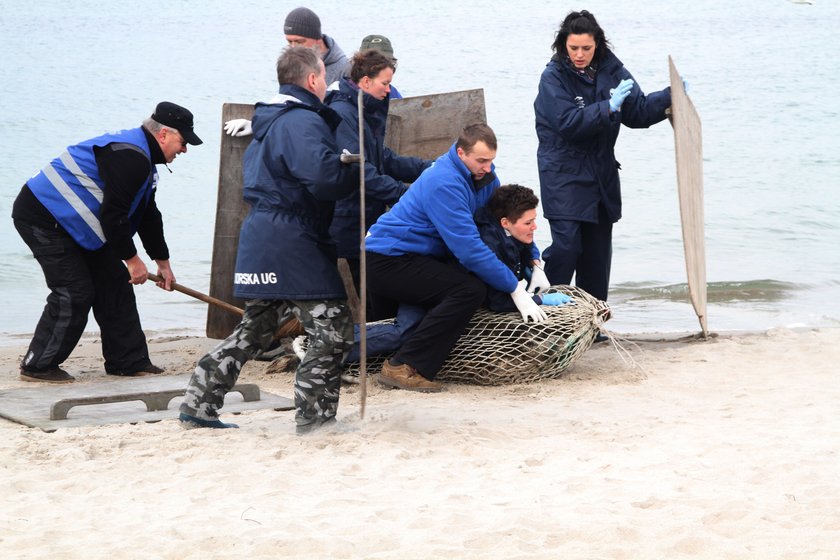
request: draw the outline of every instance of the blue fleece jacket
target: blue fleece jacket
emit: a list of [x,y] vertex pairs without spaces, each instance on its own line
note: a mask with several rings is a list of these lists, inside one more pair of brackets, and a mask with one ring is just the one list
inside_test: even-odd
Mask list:
[[390,211],[380,217],[370,230],[366,242],[367,251],[390,256],[418,254],[444,259],[454,256],[466,268],[495,289],[511,293],[516,289],[517,280],[513,273],[481,239],[473,217],[477,209],[484,206],[500,183],[493,170],[476,183],[468,169],[460,159],[454,143],[448,152],[439,157],[417,180]]

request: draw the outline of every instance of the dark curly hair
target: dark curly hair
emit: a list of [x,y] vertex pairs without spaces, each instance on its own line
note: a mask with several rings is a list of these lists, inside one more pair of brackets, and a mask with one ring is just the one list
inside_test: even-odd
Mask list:
[[586,34],[592,35],[595,41],[596,45],[595,53],[593,57],[593,61],[600,62],[611,47],[610,43],[606,38],[603,30],[597,22],[593,14],[585,10],[579,12],[575,11],[570,12],[563,21],[557,33],[552,49],[562,56],[566,54],[566,44],[569,35]]
[[382,71],[386,68],[390,68],[396,72],[396,59],[385,54],[381,51],[373,49],[369,49],[355,53],[351,62],[350,78],[357,84],[363,77],[374,78]]
[[496,189],[489,199],[486,205],[486,209],[497,221],[506,218],[512,222],[516,222],[525,212],[536,208],[539,203],[539,199],[531,189],[517,184],[503,185]]

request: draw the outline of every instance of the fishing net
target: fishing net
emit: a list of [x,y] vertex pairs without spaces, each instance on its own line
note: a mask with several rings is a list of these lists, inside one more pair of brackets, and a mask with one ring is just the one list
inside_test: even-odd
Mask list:
[[[610,318],[609,306],[582,290],[568,286],[556,286],[548,289],[545,293],[560,292],[573,297],[573,302],[559,306],[542,306],[549,319],[541,323],[524,323],[519,312],[498,313],[481,308],[473,317],[435,379],[443,382],[494,385],[529,382],[557,378],[581,355],[590,347],[604,322]],[[378,374],[387,355],[367,357],[367,374]],[[347,363],[342,378],[351,382],[359,376],[359,363]]]

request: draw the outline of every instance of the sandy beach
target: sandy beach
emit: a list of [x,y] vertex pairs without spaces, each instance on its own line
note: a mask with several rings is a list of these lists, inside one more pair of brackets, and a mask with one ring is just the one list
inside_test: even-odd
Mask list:
[[[343,388],[338,426],[304,437],[294,435],[293,412],[260,411],[222,416],[241,425],[239,430],[184,430],[177,421],[61,429],[51,434],[0,419],[0,557],[17,559],[396,558],[840,558],[840,422],[838,418],[840,330],[774,330],[763,333],[724,335],[703,342],[645,336],[627,345],[639,367],[626,363],[607,343],[591,348],[559,381],[488,388],[458,385],[433,395],[386,390],[370,385],[365,419],[359,419],[359,387]],[[185,374],[214,341],[150,334],[152,359],[172,373]],[[85,383],[105,382],[97,339],[87,335],[64,367]],[[291,397],[292,376],[266,372],[266,362],[251,362],[240,380],[259,384],[263,390]],[[34,385],[18,380],[17,365],[26,343],[0,349],[0,390]]]

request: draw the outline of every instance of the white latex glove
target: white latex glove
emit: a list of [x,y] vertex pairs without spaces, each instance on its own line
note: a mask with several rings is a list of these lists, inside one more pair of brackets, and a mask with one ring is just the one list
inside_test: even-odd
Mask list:
[[526,291],[526,280],[520,280],[515,291],[511,293],[512,300],[521,314],[524,322],[526,322],[530,319],[535,323],[539,323],[547,320],[547,315],[534,301],[531,294]]
[[247,119],[233,119],[224,123],[224,130],[226,134],[239,137],[245,136],[249,136],[253,134],[252,130],[251,121]]
[[532,270],[531,279],[527,289],[527,291],[533,294],[547,290],[551,285],[544,271],[541,267],[534,265]]

